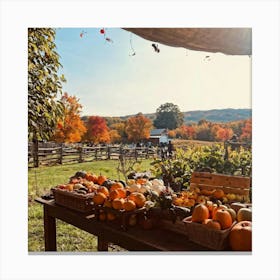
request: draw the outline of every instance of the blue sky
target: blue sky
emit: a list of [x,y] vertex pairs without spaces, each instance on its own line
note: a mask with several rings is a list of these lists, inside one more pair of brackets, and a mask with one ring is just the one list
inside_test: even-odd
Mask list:
[[[64,74],[67,80],[63,87],[63,90],[78,97],[83,107],[82,115],[119,116],[140,113],[153,113],[162,103],[171,102],[179,106],[181,111],[202,110],[229,108],[251,108],[251,58],[247,56],[233,56],[186,50],[187,49],[171,47],[159,44],[160,53],[154,52],[151,41],[146,40],[119,28],[105,28],[105,36],[100,33],[100,28],[79,28],[57,28],[56,40],[57,50],[60,56],[60,61],[63,66],[60,72]],[[113,42],[106,42],[105,37],[110,38]],[[205,59],[208,55],[211,59]],[[83,32],[82,38],[79,36]]]

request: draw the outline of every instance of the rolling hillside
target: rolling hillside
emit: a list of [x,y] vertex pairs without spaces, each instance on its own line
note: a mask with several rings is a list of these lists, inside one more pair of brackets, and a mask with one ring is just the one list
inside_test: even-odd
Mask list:
[[200,111],[194,111],[184,112],[184,118],[186,123],[197,122],[202,119],[205,119],[212,122],[227,122],[241,120],[251,118],[252,114],[252,110],[250,109],[212,109],[214,110]]

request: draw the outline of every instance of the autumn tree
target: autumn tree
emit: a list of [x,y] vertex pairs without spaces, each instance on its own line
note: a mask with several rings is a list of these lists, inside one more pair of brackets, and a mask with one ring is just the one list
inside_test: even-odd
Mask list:
[[94,144],[103,143],[108,143],[110,142],[110,138],[108,126],[107,125],[105,119],[99,116],[90,116],[87,121],[86,125],[87,129],[87,133],[85,135],[83,139],[87,141],[90,141],[94,143]]
[[182,125],[184,121],[183,112],[182,114],[178,106],[172,103],[165,103],[160,106],[156,111],[156,118],[155,118],[153,123],[156,128],[166,128],[171,130],[176,128]]
[[59,119],[55,133],[53,137],[54,141],[62,143],[65,142],[65,143],[80,142],[87,129],[84,124],[80,117],[82,106],[76,96],[70,96],[65,92],[61,99],[63,106],[63,117]]
[[131,117],[127,120],[126,125],[126,132],[129,140],[134,142],[138,142],[145,139],[148,139],[150,135],[150,131],[152,127],[152,123],[150,119],[146,118],[141,112],[134,117]]
[[248,119],[250,120],[246,120],[243,128],[242,129],[242,133],[240,137],[241,140],[244,141],[251,142],[252,140],[252,119]]
[[120,134],[119,134],[117,130],[109,130],[110,142],[113,143],[117,143],[121,142],[121,138],[122,139]]
[[181,138],[190,140],[195,139],[196,133],[196,131],[194,127],[189,125],[183,125],[179,128],[177,128],[177,134],[180,134]]
[[225,141],[230,139],[233,135],[234,134],[232,129],[231,128],[223,127],[220,126],[217,130],[216,132],[215,139],[215,140],[220,141]]
[[28,31],[28,139],[36,142],[39,140],[49,140],[55,129],[58,119],[63,113],[61,103],[56,100],[57,96],[62,93],[62,82],[65,81],[64,77],[58,75],[58,71],[61,66],[58,53],[56,51],[55,37],[56,33],[53,28],[29,28]]
[[120,140],[121,142],[125,142],[127,139],[126,129],[125,126],[125,122],[123,121],[124,122],[120,122],[112,124],[111,123],[110,130],[115,130],[119,134],[121,138]]

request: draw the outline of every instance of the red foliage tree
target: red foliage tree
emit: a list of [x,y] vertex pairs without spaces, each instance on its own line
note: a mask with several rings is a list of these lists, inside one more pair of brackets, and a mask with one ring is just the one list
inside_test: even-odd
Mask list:
[[86,140],[95,143],[93,144],[102,143],[109,143],[110,141],[109,129],[108,128],[105,119],[99,116],[90,116],[88,119],[86,124],[87,128],[87,132],[84,138],[84,140]]

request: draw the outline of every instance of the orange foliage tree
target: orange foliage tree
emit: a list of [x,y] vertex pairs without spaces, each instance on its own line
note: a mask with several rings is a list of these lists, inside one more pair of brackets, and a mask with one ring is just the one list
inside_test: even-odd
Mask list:
[[134,117],[131,117],[127,120],[125,130],[127,134],[128,140],[136,142],[146,139],[148,139],[150,135],[150,131],[152,127],[152,123],[150,119],[146,118],[141,112]]
[[64,143],[68,143],[79,142],[82,138],[86,131],[86,127],[80,117],[80,113],[82,108],[82,106],[76,96],[71,96],[65,92],[61,98],[61,101],[63,105],[63,117],[59,119],[56,130],[52,139],[57,142]]
[[[115,131],[114,130],[118,133],[121,138],[120,141],[126,141],[127,139],[127,135],[125,129],[125,122],[118,122],[116,123],[115,123],[110,126],[110,130],[111,130]],[[114,142],[112,138],[111,140],[113,142]]]
[[109,129],[108,128],[105,119],[99,116],[90,116],[88,119],[86,124],[87,128],[87,132],[85,135],[84,140],[92,142],[95,144],[100,143],[109,143],[110,141]]
[[121,142],[121,136],[117,130],[110,130],[109,132],[110,138],[110,142],[112,143],[116,143]]
[[252,119],[248,119],[250,120],[246,120],[243,128],[242,129],[242,133],[240,137],[241,140],[244,141],[250,141],[248,142],[252,141]]
[[215,139],[216,140],[221,141],[225,141],[230,139],[233,135],[234,134],[232,129],[230,128],[222,127],[220,126],[216,132]]
[[196,131],[194,127],[192,126],[184,125],[180,127],[179,130],[180,133],[182,138],[184,139],[188,139],[190,140],[195,139],[196,133]]

